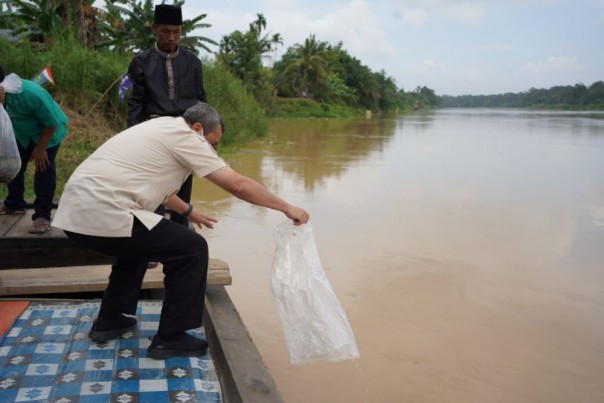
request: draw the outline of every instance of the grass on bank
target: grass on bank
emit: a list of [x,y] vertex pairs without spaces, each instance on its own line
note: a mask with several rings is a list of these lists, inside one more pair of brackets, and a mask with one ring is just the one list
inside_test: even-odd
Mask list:
[[359,109],[350,107],[345,105],[333,104],[319,103],[311,99],[303,98],[277,98],[274,105],[275,117],[284,118],[344,118],[364,115],[366,111]]

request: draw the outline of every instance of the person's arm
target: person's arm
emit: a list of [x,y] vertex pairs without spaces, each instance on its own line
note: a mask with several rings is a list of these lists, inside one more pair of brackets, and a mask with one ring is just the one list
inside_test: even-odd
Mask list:
[[143,112],[144,108],[143,104],[145,97],[145,87],[142,57],[135,57],[131,62],[129,67],[128,74],[132,83],[132,91],[128,99],[127,127],[131,127],[143,121]]
[[37,172],[44,172],[50,164],[46,150],[49,143],[52,139],[57,129],[57,125],[53,127],[45,127],[42,131],[39,142],[36,145],[31,155],[30,161],[34,161]]
[[209,228],[213,228],[214,223],[219,222],[214,218],[206,215],[192,208],[190,204],[185,202],[181,199],[175,194],[165,200],[167,201],[163,204],[171,210],[180,214],[183,215],[190,209],[189,214],[185,216],[191,223],[198,225],[200,229],[204,225]]
[[0,104],[4,104],[5,98],[6,93],[4,87],[2,86],[0,86]]
[[252,179],[238,173],[230,167],[224,167],[206,176],[208,180],[237,197],[250,203],[280,211],[284,213],[288,218],[292,219],[295,225],[305,224],[309,219],[309,213],[299,207],[294,206],[267,190],[264,186]]

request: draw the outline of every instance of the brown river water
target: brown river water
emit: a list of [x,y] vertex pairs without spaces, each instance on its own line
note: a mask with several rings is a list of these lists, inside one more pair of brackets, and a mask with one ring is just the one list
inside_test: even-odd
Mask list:
[[323,267],[354,331],[360,352],[359,360],[292,365],[269,286],[274,248],[273,229],[286,218],[280,213],[244,203],[201,179],[194,184],[195,205],[220,219],[214,229],[200,231],[209,241],[211,257],[229,262],[234,284],[226,288],[287,402],[527,402],[604,402],[604,113],[589,113],[449,109],[352,120],[272,120],[269,137],[246,147],[227,160],[236,170],[256,179],[293,204],[308,209]]

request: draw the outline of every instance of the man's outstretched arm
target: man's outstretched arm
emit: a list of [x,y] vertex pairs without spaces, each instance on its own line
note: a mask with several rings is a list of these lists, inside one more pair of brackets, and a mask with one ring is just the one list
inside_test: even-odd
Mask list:
[[256,181],[246,176],[240,174],[229,167],[224,167],[206,176],[208,180],[230,193],[239,198],[250,203],[283,212],[289,218],[293,220],[295,225],[301,225],[306,223],[309,219],[309,213],[303,209],[292,205],[269,191],[262,185]]

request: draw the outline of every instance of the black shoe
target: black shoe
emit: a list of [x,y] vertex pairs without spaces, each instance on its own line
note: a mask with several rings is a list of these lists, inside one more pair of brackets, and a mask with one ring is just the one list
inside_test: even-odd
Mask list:
[[164,359],[179,356],[198,356],[203,355],[207,352],[208,344],[206,340],[197,338],[185,332],[177,341],[166,341],[161,339],[156,335],[153,339],[151,344],[147,350],[148,356],[155,359]]
[[115,338],[124,333],[135,328],[137,323],[136,318],[132,317],[122,316],[118,322],[99,322],[98,318],[94,320],[93,325],[88,335],[89,338],[97,342],[104,342]]

